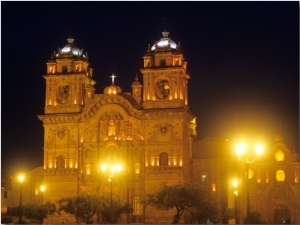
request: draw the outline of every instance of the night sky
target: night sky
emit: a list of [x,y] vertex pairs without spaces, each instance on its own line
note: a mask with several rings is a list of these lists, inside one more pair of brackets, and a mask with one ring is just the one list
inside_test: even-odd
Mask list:
[[118,76],[116,83],[126,92],[130,91],[136,73],[141,77],[139,70],[143,64],[142,57],[146,52],[148,45],[152,45],[162,37],[161,33],[165,27],[170,33],[169,37],[176,43],[180,42],[188,65],[188,72],[191,77],[189,81],[189,101],[190,109],[197,118],[197,130],[199,140],[206,137],[234,139],[244,135],[250,138],[262,138],[271,145],[276,134],[281,134],[288,146],[295,150],[298,150],[299,119],[299,2],[294,2],[1,2],[1,159],[2,171],[12,173],[41,166],[43,162],[43,124],[36,116],[44,113],[45,83],[43,76],[46,72],[46,64],[52,53],[67,44],[66,39],[71,35],[75,40],[74,45],[88,53],[91,65],[94,69],[94,78],[97,82],[96,93],[103,93],[103,89],[112,82],[109,77],[113,72]]

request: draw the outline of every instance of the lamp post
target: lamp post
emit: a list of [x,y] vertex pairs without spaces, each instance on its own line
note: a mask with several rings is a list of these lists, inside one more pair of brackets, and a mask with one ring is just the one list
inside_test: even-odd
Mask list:
[[234,193],[233,191],[234,195],[235,203],[234,202],[235,206],[235,216],[236,224],[238,224],[238,204],[237,200],[238,192],[237,188],[238,186],[238,180],[234,179],[232,182],[232,185],[234,189]]
[[246,183],[247,203],[247,219],[249,223],[251,223],[250,212],[250,201],[249,188],[250,190],[249,183],[249,168],[252,163],[253,163],[260,158],[259,157],[262,155],[264,149],[262,145],[260,144],[256,144],[252,150],[253,151],[247,151],[248,149],[246,144],[241,142],[236,146],[236,153],[239,158],[239,159],[246,167]]
[[120,172],[122,169],[122,165],[117,163],[115,164],[111,164],[103,163],[101,166],[101,170],[105,173],[107,173],[108,179],[108,180],[110,183],[110,211],[111,209],[110,222],[113,223],[114,221],[114,213],[112,205],[112,201],[113,189],[112,190],[113,184],[113,179],[115,174]]
[[21,224],[22,222],[22,216],[23,212],[22,203],[22,185],[25,178],[23,174],[19,174],[18,179],[20,184],[20,188],[19,203],[19,218],[18,223]]

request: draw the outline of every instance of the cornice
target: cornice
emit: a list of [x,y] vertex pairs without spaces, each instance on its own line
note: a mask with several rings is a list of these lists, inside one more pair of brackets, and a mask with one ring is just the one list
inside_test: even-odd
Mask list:
[[38,117],[44,124],[48,124],[65,123],[79,123],[81,120],[81,114],[79,113],[75,113],[77,114],[54,114],[38,115]]

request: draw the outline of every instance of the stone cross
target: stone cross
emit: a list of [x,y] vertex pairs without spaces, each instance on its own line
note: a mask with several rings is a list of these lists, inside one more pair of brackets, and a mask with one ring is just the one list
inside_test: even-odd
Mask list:
[[114,85],[115,78],[118,77],[113,74],[109,77],[112,79],[112,85]]

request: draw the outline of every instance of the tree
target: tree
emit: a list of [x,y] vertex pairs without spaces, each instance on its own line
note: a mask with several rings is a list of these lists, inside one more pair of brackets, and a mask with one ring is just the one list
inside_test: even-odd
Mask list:
[[13,220],[11,216],[7,215],[1,215],[1,224],[12,224],[13,222]]
[[146,200],[146,204],[150,205],[158,209],[163,210],[169,210],[173,208],[177,209],[176,210],[176,214],[174,215],[172,223],[176,225],[179,221],[184,211],[191,207],[191,197],[192,193],[186,189],[188,189],[189,188],[185,185],[180,185],[168,186],[165,184],[163,184],[160,189],[153,193],[148,195]]
[[64,211],[74,215],[76,219],[77,223],[83,222],[89,224],[93,223],[92,218],[97,214],[102,216],[103,222],[107,222],[114,223],[122,212],[127,212],[132,210],[130,206],[125,204],[126,205],[121,205],[118,201],[114,200],[112,204],[114,216],[113,215],[114,221],[112,221],[111,214],[111,205],[110,198],[96,195],[91,195],[83,193],[77,196],[73,197],[63,198],[58,201],[60,206],[58,211]]
[[[222,221],[223,223],[227,223],[228,221],[228,220],[236,218],[237,220],[236,216],[236,209],[234,208],[230,208],[226,207],[228,208],[223,208],[222,211]],[[239,221],[235,221],[237,222]]]
[[[125,204],[123,205],[116,199],[113,200],[111,204],[110,199],[110,197],[108,196],[105,196],[101,197],[101,208],[99,213],[100,213],[102,218],[102,222],[115,223],[117,222],[117,220],[121,214],[122,213],[128,213],[132,212],[132,208],[130,204]],[[111,207],[110,203],[111,205],[112,203],[112,209]],[[113,217],[112,215],[113,213]]]
[[177,224],[185,211],[189,212],[192,216],[202,222],[204,217],[207,221],[208,218],[212,218],[218,213],[216,201],[213,200],[213,198],[208,191],[195,186],[191,184],[181,184],[170,186],[164,184],[156,192],[147,195],[146,204],[154,207],[161,210],[169,210],[175,208],[177,213],[174,215],[172,223]]
[[54,203],[50,203],[48,202],[44,204],[35,204],[33,203],[25,205],[23,215],[28,218],[31,219],[36,220],[37,222],[42,224],[44,219],[48,217],[47,216],[56,212],[56,207]]
[[93,222],[92,219],[94,215],[98,212],[100,212],[101,206],[101,202],[100,198],[96,195],[82,194],[79,195],[74,197],[71,197],[63,198],[58,201],[59,205],[59,211],[64,211],[66,212],[74,215],[77,223],[83,222],[89,224]]
[[[36,222],[42,224],[44,219],[48,217],[46,216],[53,214],[55,211],[56,213],[56,207],[54,203],[50,203],[48,202],[44,204],[37,203],[33,203],[27,204],[22,207],[23,209],[23,216],[34,221],[31,222]],[[20,212],[20,208],[18,207],[14,207],[10,209],[9,208],[8,214],[11,216],[18,216]]]
[[219,220],[219,205],[216,199],[213,195],[209,190],[202,187],[203,186],[198,186],[197,188],[196,186],[196,191],[192,204],[195,209],[195,211],[193,214],[196,219],[197,219],[198,223],[207,223],[207,220],[211,221],[215,223]]

